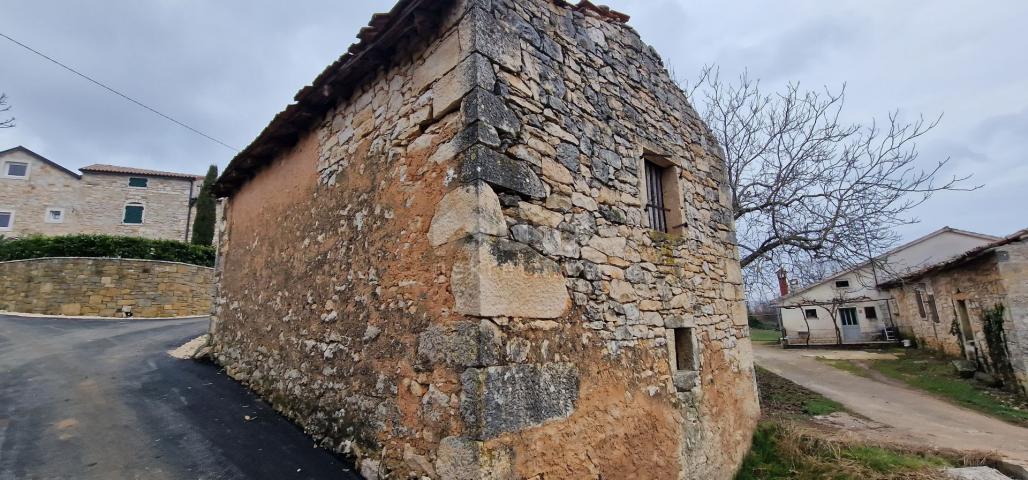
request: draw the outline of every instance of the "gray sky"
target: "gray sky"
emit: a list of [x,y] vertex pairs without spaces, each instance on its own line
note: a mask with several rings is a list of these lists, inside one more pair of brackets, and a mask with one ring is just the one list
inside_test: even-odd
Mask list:
[[[952,156],[952,174],[973,173],[983,189],[971,193],[942,193],[914,212],[923,222],[903,231],[908,240],[944,225],[1003,235],[1028,225],[1028,61],[1028,1],[1010,0],[971,3],[963,0],[731,0],[608,0],[607,4],[632,16],[630,24],[667,59],[680,78],[692,77],[703,64],[717,63],[727,75],[746,68],[768,88],[795,81],[812,88],[848,83],[847,121],[863,121],[898,108],[906,114],[944,115],[942,124],[920,143],[925,165]],[[373,12],[389,10],[393,2],[340,0],[291,2],[274,1],[128,0],[82,1],[0,0],[1,31],[237,148],[245,147],[297,91],[346,49]],[[0,150],[21,144],[71,169],[95,162],[202,173],[210,162],[224,167],[234,153],[119,98],[0,38],[0,90],[9,95],[18,127],[0,131]]]

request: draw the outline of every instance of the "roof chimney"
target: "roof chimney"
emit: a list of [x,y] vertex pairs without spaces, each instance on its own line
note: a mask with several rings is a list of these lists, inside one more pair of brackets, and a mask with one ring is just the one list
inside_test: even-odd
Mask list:
[[781,296],[786,296],[789,292],[789,285],[786,272],[784,267],[780,267],[776,273],[777,273],[780,291]]

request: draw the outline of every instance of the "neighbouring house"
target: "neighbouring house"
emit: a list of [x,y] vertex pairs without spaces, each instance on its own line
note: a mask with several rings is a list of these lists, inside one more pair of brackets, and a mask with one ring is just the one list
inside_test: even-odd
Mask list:
[[326,446],[355,456],[361,472],[371,478],[650,478],[731,479],[747,450],[759,413],[725,166],[714,139],[656,55],[626,23],[625,15],[592,4],[545,0],[401,0],[389,13],[375,15],[354,46],[313,81],[226,169],[214,188],[224,202],[211,344],[215,360]]
[[970,250],[952,259],[930,265],[924,268],[881,284],[897,302],[898,308],[895,317],[896,323],[911,331],[920,346],[967,359],[975,363],[979,369],[1002,377],[1012,385],[1018,385],[1023,394],[1028,394],[1028,228],[991,243]]
[[812,345],[821,344],[886,342],[896,340],[896,306],[888,292],[878,286],[882,283],[931,264],[948,259],[974,248],[996,241],[997,237],[945,227],[927,235],[893,249],[867,262],[831,275],[817,282],[793,291],[784,276],[780,276],[781,297],[774,302],[778,305],[783,334],[789,345]]
[[0,151],[0,236],[15,237],[37,234],[54,235],[87,233],[145,237],[155,239],[188,240],[192,226],[194,200],[200,189],[203,177],[195,175],[98,164],[80,168],[80,175],[22,146]]

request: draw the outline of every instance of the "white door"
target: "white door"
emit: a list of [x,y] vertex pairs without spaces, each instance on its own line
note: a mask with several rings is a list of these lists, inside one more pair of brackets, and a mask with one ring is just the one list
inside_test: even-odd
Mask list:
[[843,340],[844,343],[856,343],[862,341],[861,329],[858,321],[856,308],[841,308],[839,311],[841,328]]

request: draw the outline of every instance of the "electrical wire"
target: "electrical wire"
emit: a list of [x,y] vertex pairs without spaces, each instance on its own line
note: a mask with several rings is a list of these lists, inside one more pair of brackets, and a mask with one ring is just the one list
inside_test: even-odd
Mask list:
[[24,44],[5,34],[0,31],[0,36],[29,51],[63,68],[88,81],[114,94],[178,125],[186,129],[235,152],[239,151],[238,149],[181,121],[180,121],[149,106],[100,82],[49,56]]

